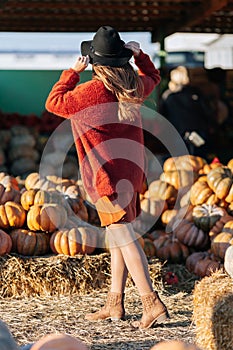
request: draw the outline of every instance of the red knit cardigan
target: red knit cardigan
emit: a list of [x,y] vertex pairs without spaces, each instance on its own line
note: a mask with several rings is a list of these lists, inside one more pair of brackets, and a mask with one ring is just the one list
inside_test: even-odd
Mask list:
[[[144,176],[144,164],[143,133],[140,115],[134,122],[119,122],[117,113],[118,109],[116,96],[106,89],[104,85],[101,81],[93,79],[87,82],[77,85],[80,79],[79,74],[72,69],[69,69],[62,72],[60,79],[53,87],[46,101],[46,110],[60,116],[71,120],[71,125],[78,156],[81,176],[84,184],[85,189],[95,204],[100,197],[112,195],[114,193],[129,191],[133,191],[140,192]],[[135,64],[139,69],[138,73],[143,82],[144,88],[144,98],[149,95],[160,81],[160,75],[148,55],[141,51],[138,57],[135,57]]]

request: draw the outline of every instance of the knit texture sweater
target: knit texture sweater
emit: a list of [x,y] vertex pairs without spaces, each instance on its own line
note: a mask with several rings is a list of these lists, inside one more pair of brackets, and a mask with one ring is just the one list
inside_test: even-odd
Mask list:
[[[142,183],[145,176],[142,120],[139,111],[137,119],[133,122],[127,121],[121,122],[118,118],[118,108],[117,99],[115,95],[105,88],[104,84],[100,81],[95,79],[79,84],[80,76],[76,71],[71,68],[63,71],[58,82],[53,87],[46,101],[46,109],[50,112],[59,116],[70,119],[75,144],[78,156],[80,171],[84,187],[94,204],[100,198],[104,196],[110,196],[115,193],[124,192],[140,192],[142,187]],[[160,81],[160,75],[158,70],[156,69],[149,56],[141,51],[139,56],[135,57],[135,63],[138,68],[138,73],[144,85],[144,98],[146,98]]]

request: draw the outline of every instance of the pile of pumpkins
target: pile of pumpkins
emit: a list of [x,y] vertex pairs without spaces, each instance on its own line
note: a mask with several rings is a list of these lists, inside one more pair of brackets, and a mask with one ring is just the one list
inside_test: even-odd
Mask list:
[[78,163],[72,136],[71,129],[69,124],[63,124],[66,125],[58,130],[51,137],[49,133],[45,134],[34,128],[27,127],[26,125],[15,125],[8,129],[1,129],[0,132],[1,141],[0,152],[0,172],[10,173],[14,176],[19,176],[24,179],[31,173],[39,171],[41,172],[46,168],[46,174],[60,176],[67,178],[78,178]]
[[26,256],[37,256],[44,255],[50,252],[58,254],[66,254],[72,256],[79,254],[91,254],[96,249],[99,232],[99,228],[89,223],[90,219],[95,224],[95,211],[91,206],[87,206],[81,193],[83,189],[73,180],[65,179],[54,176],[46,176],[41,178],[38,172],[30,173],[22,184],[14,177],[2,172],[0,175],[0,255],[4,255],[11,252]]
[[[134,224],[135,231],[144,238],[140,240],[147,257],[157,257],[162,260],[174,263],[185,263],[188,270],[201,277],[208,275],[213,271],[223,267],[226,250],[233,244],[233,159],[223,166],[217,159],[209,165],[204,158],[187,155],[169,158],[164,162],[162,173],[144,189],[141,195],[141,203],[142,213]],[[21,183],[12,175],[2,172],[0,176],[0,256],[12,252],[27,256],[45,255],[49,253],[62,254],[73,256],[77,254],[92,254],[99,246],[106,248],[105,235],[100,227],[97,213],[84,190],[80,181],[51,175],[41,177],[38,172],[32,172]]]
[[208,275],[212,272],[223,267],[226,249],[233,244],[233,159],[226,165],[221,164],[217,158],[209,165],[204,158],[188,155],[166,159],[163,165],[163,170],[158,179],[151,182],[146,190],[141,196],[141,203],[142,213],[139,220],[141,225],[136,225],[135,229],[147,226],[144,250],[148,256],[155,256],[163,260],[178,263],[184,262],[189,271],[201,277]]

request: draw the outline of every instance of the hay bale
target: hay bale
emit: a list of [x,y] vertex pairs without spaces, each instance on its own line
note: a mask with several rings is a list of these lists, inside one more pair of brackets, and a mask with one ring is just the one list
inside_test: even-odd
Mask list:
[[[102,290],[109,289],[111,276],[110,265],[110,254],[105,253],[94,255],[77,255],[73,257],[62,255],[51,255],[40,257],[29,257],[19,256],[15,254],[0,257],[0,297],[38,296],[57,295],[70,295],[74,293],[81,295],[87,294],[97,290]],[[156,288],[162,285],[162,263],[155,259],[152,259],[149,265],[151,278]],[[129,277],[128,286],[132,285],[132,281]]]
[[196,326],[196,344],[206,350],[233,350],[233,281],[223,270],[219,270],[208,277],[206,277],[196,284],[193,293],[193,319]]

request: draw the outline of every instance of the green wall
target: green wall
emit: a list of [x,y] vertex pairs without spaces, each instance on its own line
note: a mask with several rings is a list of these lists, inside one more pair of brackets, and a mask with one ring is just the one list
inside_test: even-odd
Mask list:
[[[58,79],[62,71],[34,70],[0,70],[0,110],[4,112],[11,113],[15,112],[24,115],[35,114],[39,117],[44,110],[45,102],[49,92],[54,84]],[[91,71],[84,71],[81,76],[81,81],[85,81],[91,77]]]
[[[55,71],[43,70],[0,70],[0,110],[7,113],[18,113],[24,115],[33,114],[40,116],[45,109],[44,105],[49,92],[54,84],[59,78],[61,71],[53,70]],[[155,89],[147,101],[147,106],[153,109],[156,109],[156,91]],[[81,82],[91,79],[92,70],[88,70],[81,73]]]

